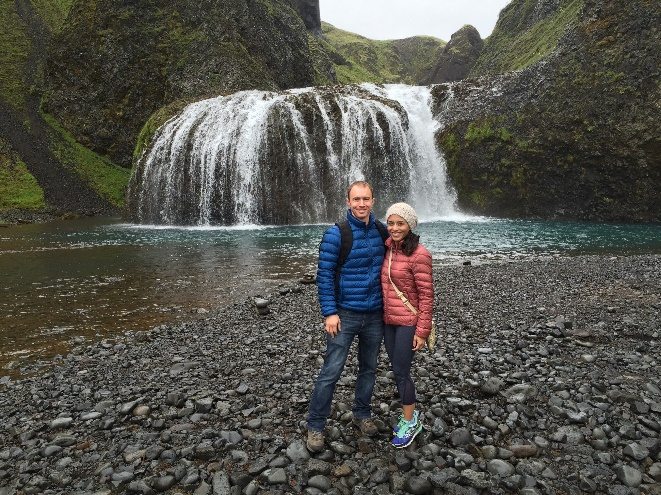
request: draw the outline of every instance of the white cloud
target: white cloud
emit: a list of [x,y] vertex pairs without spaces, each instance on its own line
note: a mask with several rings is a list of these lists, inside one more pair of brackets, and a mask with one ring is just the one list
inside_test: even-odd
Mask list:
[[476,27],[484,39],[490,34],[498,18],[499,13],[511,0],[320,0],[321,19],[334,25],[339,28],[359,34],[372,39],[398,39],[418,35],[430,35],[449,41],[452,34],[466,24],[470,24]]

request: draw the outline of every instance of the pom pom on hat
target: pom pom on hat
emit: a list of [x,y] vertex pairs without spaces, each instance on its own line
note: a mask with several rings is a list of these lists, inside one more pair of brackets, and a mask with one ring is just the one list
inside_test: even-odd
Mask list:
[[403,218],[408,224],[411,230],[415,229],[417,227],[418,221],[417,215],[414,209],[410,205],[406,203],[401,202],[393,204],[389,207],[386,213],[386,222],[390,216],[394,214],[399,216]]

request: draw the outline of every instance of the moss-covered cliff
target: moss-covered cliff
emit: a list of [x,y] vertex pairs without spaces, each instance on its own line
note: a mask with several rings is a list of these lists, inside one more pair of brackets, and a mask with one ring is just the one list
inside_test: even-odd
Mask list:
[[578,15],[585,2],[581,0],[513,0],[501,12],[493,32],[485,41],[483,51],[470,72],[470,76],[492,75],[525,68],[549,55],[555,50],[560,39],[578,20]]
[[[661,5],[655,0],[605,1],[586,0],[579,10],[574,2],[560,2],[560,10],[546,13],[547,27],[543,20],[532,23],[534,29],[551,33],[563,31],[556,26],[558,16],[572,8],[574,15],[564,23],[564,32],[553,50],[539,62],[509,75],[462,82],[451,88],[441,84],[435,89],[438,105],[448,106],[451,115],[437,141],[446,153],[450,175],[458,190],[460,206],[475,212],[507,216],[528,216],[609,220],[661,221],[661,127],[659,119],[661,53],[658,49]],[[528,0],[515,0],[502,14],[493,39],[514,39],[525,34],[520,25],[506,23],[513,13],[535,3]],[[513,68],[522,60],[531,61],[532,51],[513,42],[510,53],[502,52],[489,71],[504,67]]]
[[327,23],[322,23],[323,38],[320,43],[334,64],[338,82],[344,84],[365,82],[419,84],[432,69],[445,45],[445,41],[429,36],[419,36],[398,40],[373,40],[337,28]]
[[119,163],[129,167],[137,134],[153,112],[175,100],[193,100],[208,96],[248,89],[273,89],[309,86],[316,83],[331,82],[332,70],[315,67],[309,48],[310,35],[302,19],[288,0],[206,0],[199,2],[184,0],[150,1],[137,3],[118,0],[88,0],[74,5],[62,31],[58,34],[53,44],[46,71],[49,91],[46,107],[81,143],[102,154],[107,154]]
[[[0,219],[11,220],[51,217],[69,212],[89,214],[108,212],[123,204],[123,192],[129,174],[66,138],[40,111],[43,65],[51,37],[61,30],[73,0],[18,0],[0,2],[0,17],[3,25],[0,35],[0,172],[3,185],[0,189]],[[113,181],[107,182],[104,178],[114,176]]]

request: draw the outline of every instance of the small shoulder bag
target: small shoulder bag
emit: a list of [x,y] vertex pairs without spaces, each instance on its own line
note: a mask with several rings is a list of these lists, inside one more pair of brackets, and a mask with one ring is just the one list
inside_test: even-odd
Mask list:
[[[415,315],[418,315],[418,310],[412,305],[408,299],[404,294],[394,283],[391,277],[392,253],[392,247],[389,251],[388,273],[389,279],[397,295],[405,306]],[[427,339],[426,343],[430,353],[433,353],[435,349],[437,340],[437,333],[436,324],[434,320],[432,319],[431,331]]]

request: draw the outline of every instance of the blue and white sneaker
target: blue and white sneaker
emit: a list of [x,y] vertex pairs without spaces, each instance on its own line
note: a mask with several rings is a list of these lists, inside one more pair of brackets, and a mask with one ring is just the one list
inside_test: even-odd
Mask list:
[[[400,414],[397,424],[394,426],[392,431],[393,435],[397,435],[398,432],[401,427],[407,422],[405,419],[403,414]],[[415,409],[414,414],[412,420],[413,420],[417,421],[419,417],[419,411]]]
[[418,415],[415,415],[411,421],[405,421],[399,428],[397,432],[390,443],[396,448],[404,448],[410,445],[418,434],[422,431],[423,427]]

